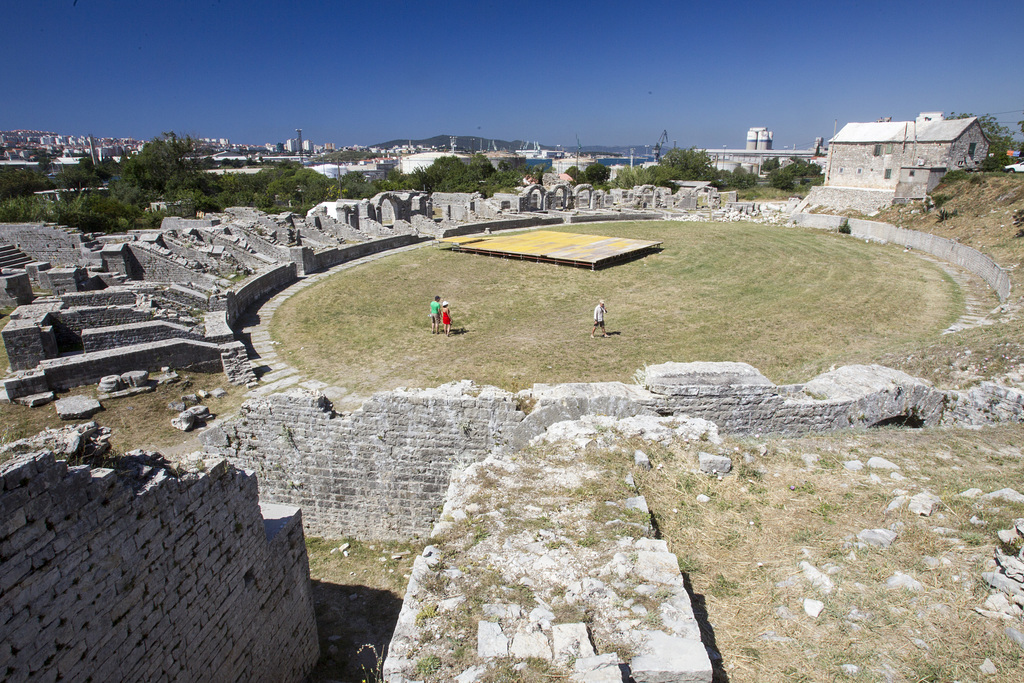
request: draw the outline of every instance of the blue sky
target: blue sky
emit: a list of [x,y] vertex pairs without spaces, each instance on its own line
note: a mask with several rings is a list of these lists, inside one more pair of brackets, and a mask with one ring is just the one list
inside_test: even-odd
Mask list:
[[775,148],[808,147],[816,136],[831,137],[834,122],[913,118],[920,111],[992,113],[1012,126],[1024,116],[1024,56],[1020,36],[1024,21],[1024,1],[869,0],[614,2],[459,1],[438,2],[271,0],[14,0],[4,4],[0,127],[149,139],[165,130],[256,144],[286,140],[300,127],[305,139],[342,145],[449,134],[531,140],[574,147],[577,134],[582,144],[652,145],[664,129],[678,146],[743,147],[747,128],[764,125],[775,132]]

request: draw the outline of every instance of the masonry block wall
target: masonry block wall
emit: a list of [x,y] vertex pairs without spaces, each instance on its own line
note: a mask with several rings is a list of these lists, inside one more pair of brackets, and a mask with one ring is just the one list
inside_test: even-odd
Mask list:
[[490,387],[472,390],[467,382],[424,390],[401,390],[376,395],[349,416],[337,415],[324,396],[300,391],[247,400],[235,421],[206,430],[201,438],[208,447],[228,456],[236,465],[257,471],[263,497],[269,501],[301,506],[309,532],[332,537],[351,535],[367,538],[407,538],[428,533],[454,468],[479,460],[500,444],[524,415],[518,411],[513,395]]
[[234,681],[299,682],[309,673],[319,654],[301,519],[297,510],[274,510],[273,520],[265,520],[258,503],[256,477],[211,460],[207,472],[174,473],[151,460],[125,472],[68,465],[45,451],[0,465],[0,623],[0,670],[7,681]]
[[[247,308],[262,297],[279,290],[297,279],[296,263],[286,263],[267,270],[259,275],[248,278],[244,283],[228,292],[224,302],[228,324],[233,326],[236,321],[244,312]],[[211,302],[211,309],[216,305]]]
[[185,284],[201,288],[206,291],[212,291],[216,289],[217,278],[191,269],[182,263],[178,263],[167,256],[156,252],[151,248],[143,247],[138,243],[129,245],[129,249],[135,261],[131,278],[136,279],[143,279],[149,282],[172,283]]
[[970,247],[932,234],[900,228],[886,223],[819,214],[793,214],[792,219],[796,225],[824,229],[837,229],[845,223],[849,227],[852,236],[897,244],[926,252],[953,263],[981,277],[997,294],[1002,302],[1010,295],[1011,283],[1008,273],[989,257]]
[[83,235],[76,230],[43,224],[0,224],[0,243],[12,244],[37,261],[44,261],[59,265],[78,265],[83,259]]

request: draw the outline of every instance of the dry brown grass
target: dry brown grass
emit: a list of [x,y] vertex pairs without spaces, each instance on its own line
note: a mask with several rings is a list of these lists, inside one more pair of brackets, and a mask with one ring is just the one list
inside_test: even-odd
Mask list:
[[[758,455],[761,442],[732,440],[714,449],[729,453],[740,463],[744,454],[757,458],[723,481],[694,473],[697,447],[646,449],[657,469],[636,475],[661,530],[688,576],[699,605],[705,606],[730,681],[843,681],[842,663],[861,667],[860,680],[943,681],[982,679],[978,666],[989,657],[999,670],[999,680],[1024,680],[1024,653],[1001,632],[1006,625],[973,612],[989,594],[980,577],[992,558],[998,530],[1024,514],[1022,506],[1002,504],[980,510],[956,494],[970,486],[992,491],[1024,480],[1024,427],[1010,426],[978,432],[939,429],[926,431],[884,430],[766,441],[767,455]],[[887,513],[886,508],[900,489],[916,493],[926,488],[943,498],[943,508],[928,519],[903,509]],[[872,483],[869,471],[850,472],[841,467],[844,460],[866,460],[876,454],[901,464],[904,481],[894,481],[882,470],[880,483]],[[889,549],[858,549],[850,546],[859,530],[892,526],[903,527]],[[830,570],[837,589],[828,596],[800,579],[803,559],[825,572]],[[898,571],[911,575],[926,586],[920,594],[888,589],[884,581]],[[801,600],[806,597],[823,600],[826,611],[815,621],[804,613]],[[811,453],[821,458],[811,470],[800,457]],[[944,565],[933,569],[922,562],[925,556],[937,557]],[[779,607],[787,609],[793,618],[779,617]],[[695,501],[703,493],[711,498],[706,504]],[[937,534],[936,526],[953,530]]]
[[[167,455],[200,448],[196,439],[197,432],[184,433],[171,426],[170,420],[178,415],[167,407],[170,402],[180,400],[181,396],[220,387],[228,393],[220,399],[210,397],[202,401],[216,417],[221,418],[234,413],[245,397],[246,390],[227,383],[222,373],[190,373],[182,373],[179,382],[159,386],[152,392],[126,398],[101,400],[104,409],[91,418],[99,424],[112,429],[111,446],[116,454],[139,448],[159,451]],[[0,404],[0,420],[7,440],[12,441],[33,435],[45,429],[60,427],[75,423],[58,419],[53,403],[35,408],[30,408],[15,404]],[[73,395],[97,396],[96,385],[78,388],[58,394],[58,398]]]
[[[309,536],[306,541],[321,650],[321,657],[311,677],[313,681],[334,681],[358,683],[376,681],[397,618],[414,557],[422,551],[423,543],[361,542],[353,539],[331,540]],[[345,543],[349,543],[348,555],[330,550],[340,548]],[[391,557],[401,554],[401,558],[396,560]]]
[[[638,367],[670,360],[728,360],[749,362],[777,382],[803,381],[836,363],[873,359],[883,352],[917,347],[950,324],[961,312],[958,289],[940,269],[894,247],[869,244],[818,231],[751,224],[721,224],[669,222],[570,226],[575,231],[664,241],[662,253],[597,272],[427,248],[399,254],[355,268],[298,293],[278,309],[270,327],[282,355],[310,375],[360,394],[401,386],[431,386],[463,377],[517,391],[538,382],[630,380]],[[455,336],[448,338],[430,336],[426,305],[435,293],[453,302]],[[607,299],[610,339],[590,340],[591,312],[598,298]]]

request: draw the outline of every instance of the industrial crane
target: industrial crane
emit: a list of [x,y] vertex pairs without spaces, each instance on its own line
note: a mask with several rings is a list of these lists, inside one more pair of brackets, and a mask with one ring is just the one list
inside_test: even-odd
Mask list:
[[654,147],[654,159],[656,163],[660,162],[662,145],[668,142],[667,130],[663,130],[662,134],[657,142]]

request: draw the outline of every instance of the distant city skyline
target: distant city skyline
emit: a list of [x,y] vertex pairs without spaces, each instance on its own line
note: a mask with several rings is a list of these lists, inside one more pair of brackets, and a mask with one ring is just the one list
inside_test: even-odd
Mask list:
[[849,121],[912,120],[921,111],[989,113],[1013,130],[1024,116],[1024,70],[1010,48],[1013,32],[1024,21],[1024,4],[1017,0],[902,2],[754,2],[750,0],[703,4],[678,2],[557,4],[529,0],[513,3],[455,1],[350,3],[220,0],[198,5],[180,0],[157,4],[120,0],[44,0],[5,7],[4,103],[0,110],[0,129],[48,130],[66,134],[149,139],[165,131],[255,145],[288,141],[302,127],[304,139],[341,146],[373,144],[399,138],[421,139],[444,134],[533,141],[575,149],[577,137],[584,146],[652,146],[665,129],[671,147],[742,148],[750,126],[774,130],[775,149],[806,148]]

